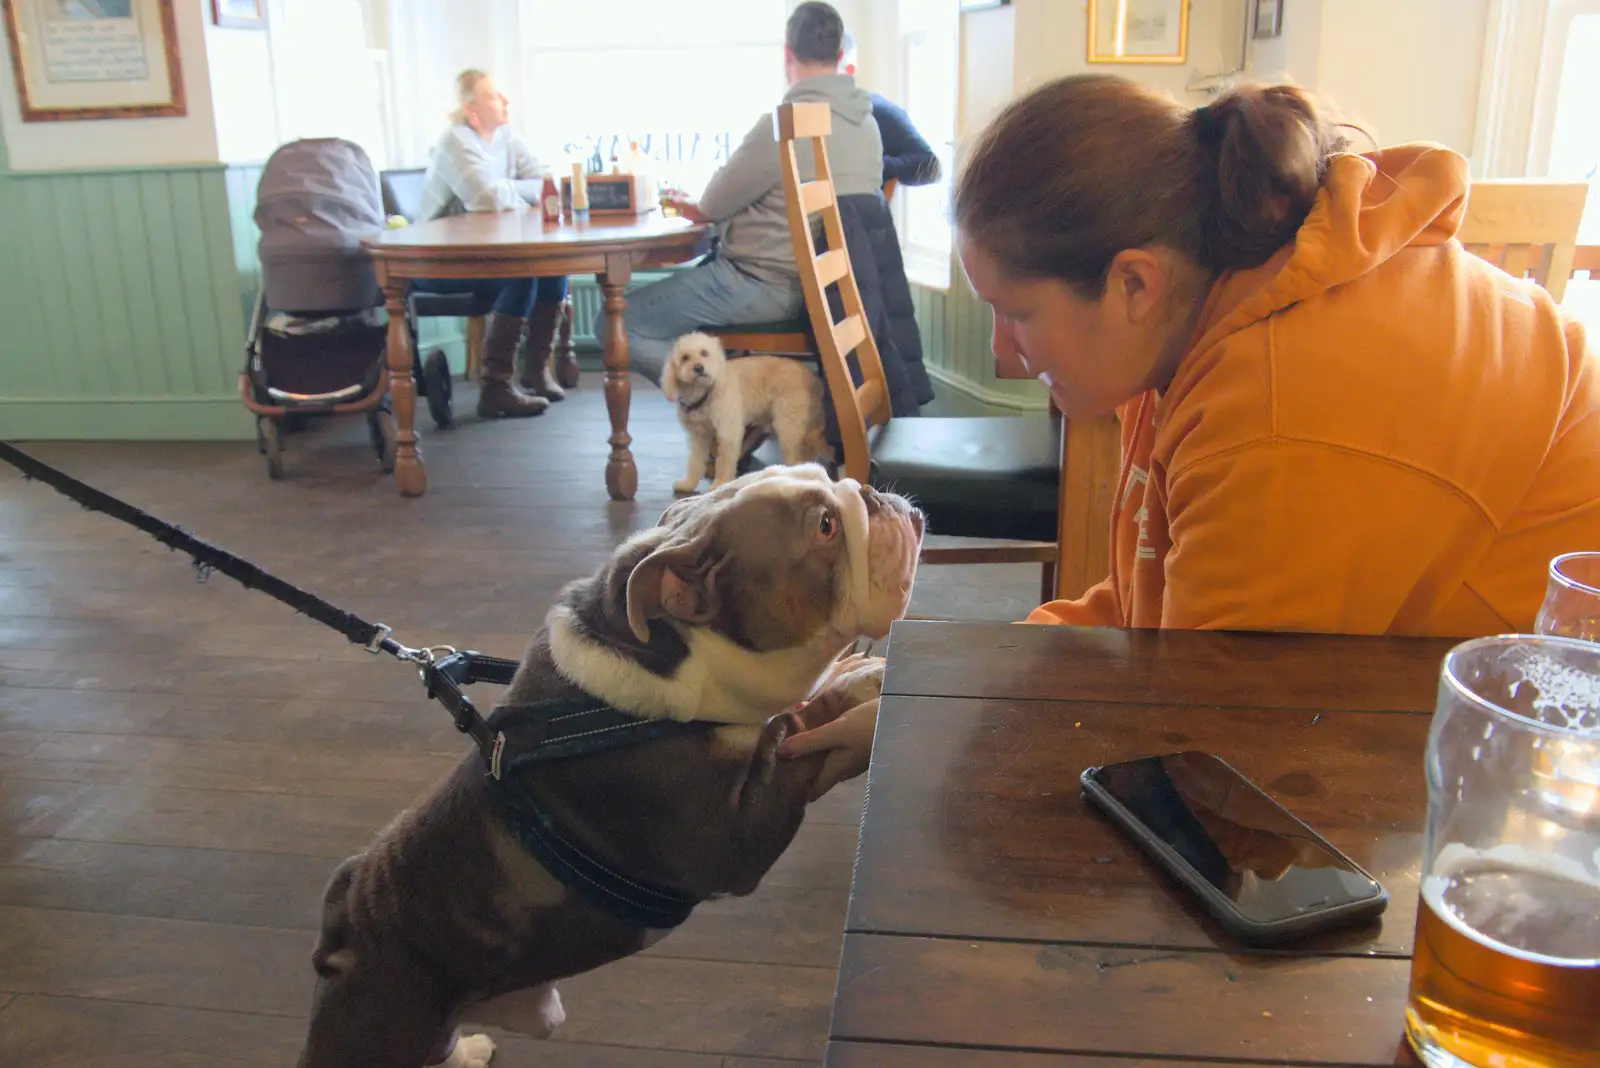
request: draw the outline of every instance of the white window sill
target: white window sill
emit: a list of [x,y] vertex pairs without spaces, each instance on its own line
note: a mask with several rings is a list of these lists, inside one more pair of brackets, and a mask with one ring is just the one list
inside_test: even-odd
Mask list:
[[948,293],[951,283],[951,255],[948,249],[941,250],[928,247],[912,245],[903,249],[902,254],[906,276],[910,283],[924,288]]

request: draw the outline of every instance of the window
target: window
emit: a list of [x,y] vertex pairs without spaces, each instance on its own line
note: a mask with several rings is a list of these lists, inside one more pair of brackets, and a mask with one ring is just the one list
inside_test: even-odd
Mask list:
[[1539,102],[1536,106],[1530,172],[1553,178],[1590,181],[1590,193],[1579,236],[1580,244],[1600,244],[1600,123],[1595,122],[1594,105],[1600,98],[1600,0],[1559,0],[1551,5],[1545,35],[1545,58],[1541,66]]
[[308,137],[342,137],[361,145],[379,170],[386,168],[390,150],[386,53],[368,47],[368,31],[362,4],[357,0],[269,0],[267,11],[271,32],[272,89],[280,143]]
[[941,166],[941,180],[928,185],[901,189],[896,195],[900,233],[907,274],[913,282],[941,290],[949,286],[952,246],[950,199],[954,138],[956,128],[959,9],[947,0],[899,0],[899,32],[902,45],[901,66],[901,102],[922,135],[938,155]]
[[[1547,14],[1530,146],[1528,173],[1560,179],[1589,181],[1589,195],[1578,238],[1580,245],[1600,245],[1600,124],[1594,120],[1594,101],[1600,98],[1600,0],[1552,0]],[[1569,281],[1563,301],[1566,310],[1581,320],[1592,334],[1600,331],[1600,280],[1592,271],[1587,280],[1579,278]]]
[[595,18],[595,5],[559,0],[523,0],[522,131],[537,155],[553,164],[590,158],[597,150],[604,165],[626,153],[631,138],[652,161],[653,177],[695,193],[762,114],[776,105],[784,90],[782,54],[784,27],[789,5],[783,0],[682,0],[665,7],[656,0],[606,0],[606,18]]

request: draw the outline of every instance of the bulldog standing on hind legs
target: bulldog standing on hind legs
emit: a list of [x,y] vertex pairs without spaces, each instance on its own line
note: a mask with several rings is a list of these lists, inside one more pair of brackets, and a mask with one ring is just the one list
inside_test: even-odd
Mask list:
[[789,733],[821,725],[878,694],[882,661],[839,656],[861,637],[882,638],[907,609],[923,533],[923,516],[905,500],[806,466],[766,469],[670,506],[656,527],[630,538],[594,575],[566,587],[488,724],[504,738],[495,776],[476,752],[336,871],[326,890],[320,936],[312,958],[317,977],[301,1068],[475,1068],[487,1063],[494,1046],[485,1035],[460,1035],[458,1025],[473,1022],[546,1037],[565,1016],[553,983],[638,952],[669,934],[704,899],[751,894],[797,833],[825,756],[777,760],[777,748]]

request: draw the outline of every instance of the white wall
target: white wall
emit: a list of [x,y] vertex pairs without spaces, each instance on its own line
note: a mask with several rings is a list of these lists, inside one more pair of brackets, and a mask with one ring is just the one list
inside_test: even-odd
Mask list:
[[[1287,78],[1321,91],[1345,115],[1363,123],[1382,145],[1426,138],[1465,152],[1471,151],[1477,115],[1479,86],[1491,0],[1285,0],[1284,31],[1279,38],[1249,42],[1249,74],[1264,78]],[[1014,0],[1012,90],[1021,93],[1052,77],[1091,70],[1116,72],[1165,89],[1183,102],[1202,104],[1208,96],[1193,87],[1209,77],[1234,72],[1239,65],[1247,0],[1192,0],[1187,64],[1180,66],[1141,64],[1088,64],[1086,57],[1088,0]],[[975,52],[968,73],[983,63]]]
[[205,30],[210,72],[210,93],[215,122],[216,158],[227,163],[255,162],[265,160],[279,143],[278,116],[274,98],[271,39],[267,30],[220,27],[211,24],[207,16]]
[[204,162],[217,161],[218,141],[214,124],[205,28],[209,18],[207,0],[175,0],[180,62],[188,113],[180,117],[23,123],[8,49],[0,49],[0,126],[12,170],[23,171]]
[[[1278,37],[1250,41],[1249,71],[1254,76],[1275,80],[1289,80],[1308,87],[1317,85],[1320,57],[1321,29],[1324,0],[1284,0],[1283,32]],[[1336,5],[1342,0],[1328,0],[1329,4]]]
[[1236,70],[1241,58],[1243,0],[1191,0],[1188,40],[1187,64],[1090,64],[1087,60],[1088,28],[1088,0],[1013,0],[1015,27],[1014,90],[1021,94],[1054,77],[1090,71],[1114,73],[1169,90],[1178,100],[1202,104],[1207,95],[1189,90],[1190,82]]
[[1252,44],[1252,74],[1271,79],[1285,77],[1318,90],[1343,116],[1361,124],[1382,145],[1421,140],[1437,141],[1466,154],[1472,152],[1491,0],[1286,0],[1283,37]]
[[958,142],[980,131],[1012,97],[1015,65],[1016,15],[1013,5],[969,12],[961,20],[960,65],[957,125]]

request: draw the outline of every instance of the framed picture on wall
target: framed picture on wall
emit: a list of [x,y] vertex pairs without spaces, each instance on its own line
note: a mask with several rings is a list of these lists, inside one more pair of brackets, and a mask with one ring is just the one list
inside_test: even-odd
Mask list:
[[1182,64],[1186,62],[1189,13],[1189,0],[1088,0],[1088,63]]
[[265,25],[262,8],[264,0],[210,0],[214,25],[221,27],[264,29]]
[[1283,0],[1252,0],[1253,8],[1253,19],[1252,34],[1255,39],[1268,39],[1281,36],[1284,4]]
[[183,116],[186,112],[173,0],[0,0],[23,122],[164,117]]

